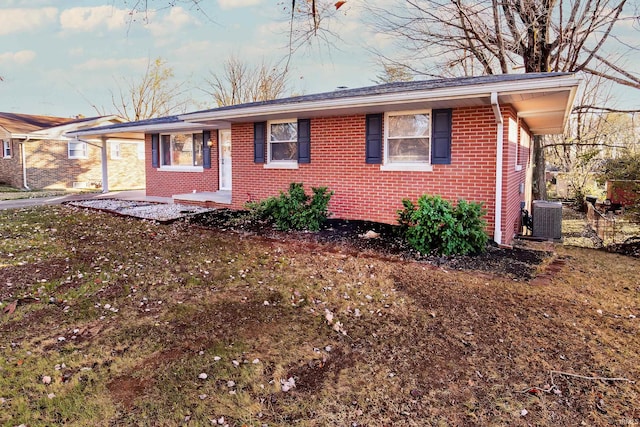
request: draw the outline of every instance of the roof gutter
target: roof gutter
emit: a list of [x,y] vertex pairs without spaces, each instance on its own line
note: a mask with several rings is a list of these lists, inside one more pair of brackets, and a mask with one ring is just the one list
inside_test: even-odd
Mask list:
[[494,241],[500,246],[502,243],[502,233],[501,229],[502,217],[502,198],[503,176],[503,157],[504,135],[504,124],[498,100],[498,92],[491,92],[491,104],[497,124],[497,136],[496,168],[495,199],[494,237]]

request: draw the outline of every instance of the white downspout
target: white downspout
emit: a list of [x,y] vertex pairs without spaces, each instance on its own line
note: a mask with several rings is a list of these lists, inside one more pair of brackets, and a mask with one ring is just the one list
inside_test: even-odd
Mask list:
[[101,153],[102,175],[102,193],[108,193],[109,191],[108,175],[107,158],[107,137],[101,137],[102,142],[101,149]]
[[22,162],[23,181],[23,185],[24,189],[29,190],[31,190],[30,189],[27,182],[27,170],[26,159],[27,161],[26,154],[25,143],[30,140],[30,136],[27,136],[25,140],[20,143]]
[[502,199],[503,177],[503,165],[504,125],[498,101],[498,96],[497,92],[491,92],[491,103],[496,121],[497,125],[497,136],[496,171],[496,182],[494,231],[494,240],[498,245],[502,245],[502,234],[501,230],[502,214]]

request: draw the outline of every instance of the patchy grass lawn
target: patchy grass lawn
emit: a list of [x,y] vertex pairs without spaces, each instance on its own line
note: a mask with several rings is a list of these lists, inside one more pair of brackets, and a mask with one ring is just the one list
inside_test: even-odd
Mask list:
[[0,185],[0,201],[5,200],[29,199],[36,198],[51,197],[62,196],[72,194],[95,192],[90,190],[28,190],[18,189],[4,185]]
[[529,283],[494,274],[446,270],[427,264],[365,254],[347,255],[336,246],[258,237],[177,223],[167,226],[66,206],[0,211],[0,299],[4,313],[0,317],[0,425],[121,425],[344,426],[496,425],[602,426],[640,423],[640,318],[640,260],[588,249],[553,246],[557,254],[540,267],[547,280]]

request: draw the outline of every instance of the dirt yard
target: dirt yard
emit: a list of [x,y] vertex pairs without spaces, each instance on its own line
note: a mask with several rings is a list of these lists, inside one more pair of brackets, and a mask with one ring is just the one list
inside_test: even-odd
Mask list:
[[375,225],[362,223],[338,224],[324,233],[260,233],[238,226],[177,223],[165,225],[66,206],[0,211],[0,425],[73,425],[386,426],[465,425],[526,426],[599,426],[640,424],[640,259],[602,251],[544,243],[506,251],[492,247],[486,256],[453,258],[420,257],[406,250],[391,234],[380,240],[359,238]]

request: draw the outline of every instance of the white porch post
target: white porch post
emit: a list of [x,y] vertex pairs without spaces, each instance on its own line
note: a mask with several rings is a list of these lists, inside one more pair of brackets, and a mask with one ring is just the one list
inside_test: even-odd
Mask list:
[[101,154],[102,176],[102,193],[109,193],[108,175],[107,154],[107,138],[103,136],[101,139],[102,143],[101,148]]

